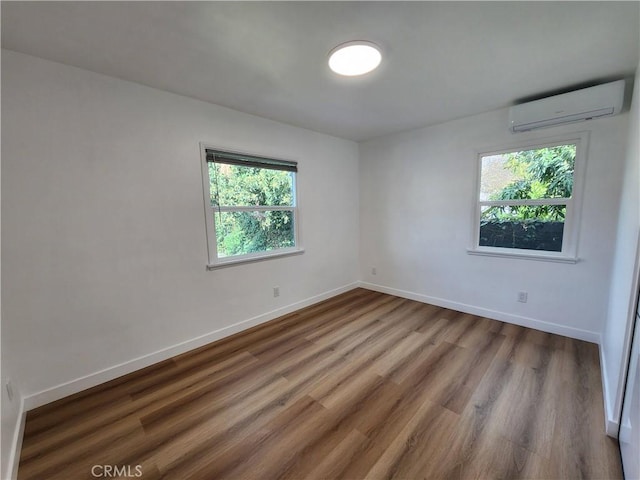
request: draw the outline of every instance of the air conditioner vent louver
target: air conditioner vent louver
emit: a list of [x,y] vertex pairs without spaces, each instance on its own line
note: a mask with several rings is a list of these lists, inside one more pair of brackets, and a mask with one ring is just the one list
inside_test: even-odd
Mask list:
[[509,127],[512,132],[519,132],[557,125],[582,121],[600,117],[616,115],[621,112],[624,95],[624,79],[609,83],[570,92],[511,107],[509,111]]

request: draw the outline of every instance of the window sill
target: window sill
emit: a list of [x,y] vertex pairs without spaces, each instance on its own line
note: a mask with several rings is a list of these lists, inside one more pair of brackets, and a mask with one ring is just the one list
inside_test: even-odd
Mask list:
[[301,248],[299,249],[295,249],[270,253],[262,253],[249,256],[245,256],[238,258],[234,258],[221,260],[216,263],[210,264],[206,267],[209,271],[243,264],[257,262],[277,258],[303,254],[305,250]]
[[513,252],[501,250],[500,251],[477,249],[467,249],[467,254],[472,255],[487,256],[509,258],[540,261],[560,263],[574,264],[579,261],[578,257],[547,254],[541,254],[526,252]]

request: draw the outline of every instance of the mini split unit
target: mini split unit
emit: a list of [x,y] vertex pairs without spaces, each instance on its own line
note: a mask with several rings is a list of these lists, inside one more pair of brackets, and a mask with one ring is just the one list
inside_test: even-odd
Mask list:
[[582,121],[600,117],[612,116],[620,113],[623,104],[625,81],[619,80],[614,82],[599,85],[545,98],[511,107],[509,111],[509,127],[512,132],[521,132],[546,127]]

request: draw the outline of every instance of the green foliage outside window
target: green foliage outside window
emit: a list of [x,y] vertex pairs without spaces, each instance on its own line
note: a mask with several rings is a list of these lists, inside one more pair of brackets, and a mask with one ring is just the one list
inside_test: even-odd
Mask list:
[[[489,198],[493,201],[570,198],[573,190],[573,179],[576,151],[576,145],[562,145],[558,146],[510,153],[503,155],[506,159],[505,165],[517,178]],[[536,222],[564,221],[566,210],[566,205],[509,205],[491,206],[482,212],[482,221],[517,222],[538,221]]]
[[[295,246],[295,238],[293,222],[293,213],[290,209],[274,210],[260,210],[259,207],[294,207],[294,173],[280,170],[215,163],[209,163],[211,205],[214,209],[216,236],[219,257],[245,254]],[[217,207],[257,207],[256,210],[224,211]]]

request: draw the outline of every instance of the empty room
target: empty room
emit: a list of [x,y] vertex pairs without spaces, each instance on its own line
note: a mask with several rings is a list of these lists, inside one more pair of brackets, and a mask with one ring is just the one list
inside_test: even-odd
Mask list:
[[636,321],[640,272],[640,2],[299,2],[1,2],[1,471],[2,480],[126,478],[194,480],[339,479],[640,479],[640,320]]

